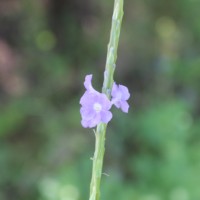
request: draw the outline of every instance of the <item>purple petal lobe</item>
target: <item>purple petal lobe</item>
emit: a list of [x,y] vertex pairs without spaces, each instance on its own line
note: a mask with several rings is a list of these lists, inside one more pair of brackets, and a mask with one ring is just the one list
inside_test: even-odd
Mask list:
[[120,101],[119,101],[116,99],[112,99],[111,103],[112,101],[112,105],[113,104],[118,108],[120,108]]
[[82,119],[81,122],[81,123],[84,128],[88,128],[89,126],[89,125],[88,121]]
[[86,90],[90,90],[92,86],[92,82],[91,84],[92,78],[92,73],[91,75],[87,75],[85,78],[84,85],[86,89]]
[[82,116],[85,120],[91,120],[95,115],[95,111],[94,113],[93,109],[86,109],[85,107],[81,107],[80,112]]
[[109,111],[102,111],[101,114],[101,118],[102,122],[107,123],[112,119],[112,113]]
[[101,118],[100,114],[96,114],[96,115],[93,119],[89,121],[89,128],[92,128],[96,126],[100,123],[101,119]]
[[119,89],[122,95],[122,99],[124,100],[128,100],[130,98],[130,94],[127,87],[123,86],[124,85],[119,85]]
[[102,103],[101,104],[103,108],[103,109],[108,110],[110,109],[112,105],[110,101],[106,95],[105,94],[101,94],[99,97],[98,101],[100,102],[98,103]]
[[123,112],[128,113],[129,107],[129,103],[128,105],[127,101],[121,101],[120,104],[121,104],[121,108]]
[[114,81],[111,93],[112,97],[115,97],[118,90],[118,87],[116,83]]
[[80,100],[80,104],[83,105],[87,104],[88,103],[88,99],[90,96],[88,92],[86,91],[83,95]]
[[85,89],[86,87],[87,92],[95,93],[99,93],[93,88],[92,83],[92,74],[88,75],[86,75],[84,83]]

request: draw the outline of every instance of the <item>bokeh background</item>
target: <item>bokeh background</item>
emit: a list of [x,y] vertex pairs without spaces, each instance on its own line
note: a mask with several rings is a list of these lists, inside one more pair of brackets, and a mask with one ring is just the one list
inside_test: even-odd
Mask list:
[[[95,138],[92,130],[82,128],[80,123],[79,100],[84,91],[83,82],[86,74],[94,74],[93,84],[95,88],[100,90],[102,83],[114,1],[70,0],[0,0],[0,200],[88,200],[92,162],[90,158],[93,156]],[[120,41],[115,81],[125,85],[130,89],[131,94],[129,115],[113,109],[114,116],[107,129],[106,152],[104,166],[104,173],[102,181],[102,200],[200,200],[200,60],[200,0],[134,0],[125,2],[125,12]]]

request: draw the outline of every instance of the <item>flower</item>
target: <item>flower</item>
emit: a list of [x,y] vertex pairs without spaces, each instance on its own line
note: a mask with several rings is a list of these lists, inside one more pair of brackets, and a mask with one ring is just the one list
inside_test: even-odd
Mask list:
[[111,102],[106,95],[95,90],[92,85],[92,75],[87,75],[84,82],[84,86],[86,90],[80,100],[81,107],[80,111],[81,115],[82,118],[81,123],[84,128],[92,128],[98,125],[100,122],[107,123],[112,119],[112,114],[109,110],[113,104],[118,108],[120,108],[123,112],[128,113],[129,105],[127,102],[128,98],[129,100],[130,94],[128,88],[122,85],[118,85],[114,82],[111,93],[112,98]]
[[81,107],[80,111],[82,119],[81,123],[84,128],[90,128],[94,127],[100,123],[100,122],[107,123],[111,120],[112,116],[112,113],[108,110],[110,109],[112,105],[111,103],[105,94],[101,93],[100,93],[93,88],[92,85],[91,80],[92,82],[92,75],[87,75],[85,78],[84,87],[85,85],[86,91],[80,100]]
[[113,85],[111,93],[112,98],[111,103],[115,105],[117,108],[121,108],[121,109],[123,112],[128,113],[129,105],[127,102],[128,98],[129,100],[130,94],[127,87],[122,85],[118,85],[115,83],[113,83]]

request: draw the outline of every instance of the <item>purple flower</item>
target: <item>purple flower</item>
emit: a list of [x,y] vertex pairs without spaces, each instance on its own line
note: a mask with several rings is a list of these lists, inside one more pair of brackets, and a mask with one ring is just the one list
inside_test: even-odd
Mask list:
[[117,108],[121,108],[122,111],[126,113],[128,113],[129,105],[127,102],[128,98],[129,100],[130,94],[127,87],[126,87],[122,85],[118,85],[115,83],[114,82],[111,94],[112,98],[112,104],[114,104]]
[[92,85],[91,80],[92,82],[92,75],[87,75],[85,78],[84,87],[85,85],[86,91],[80,100],[81,107],[80,111],[82,119],[81,123],[84,128],[90,128],[94,127],[100,123],[100,122],[107,123],[111,120],[112,116],[112,113],[108,110],[110,109],[112,105],[111,103],[105,94],[100,93],[93,88]]

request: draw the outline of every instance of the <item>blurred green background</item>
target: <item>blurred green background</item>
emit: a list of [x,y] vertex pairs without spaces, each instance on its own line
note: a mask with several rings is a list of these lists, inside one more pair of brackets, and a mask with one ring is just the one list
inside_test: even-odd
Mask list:
[[[80,124],[79,100],[84,91],[83,82],[86,74],[94,74],[94,87],[99,90],[101,88],[114,1],[70,0],[0,0],[0,200],[88,200],[92,163],[91,159],[94,151],[94,135],[92,130],[82,128]],[[113,109],[114,116],[107,129],[106,152],[103,172],[110,176],[103,175],[101,200],[200,200],[200,60],[200,22],[200,0],[134,0],[125,2],[125,12],[120,41],[115,81],[125,85],[130,89],[131,94],[129,115]]]

